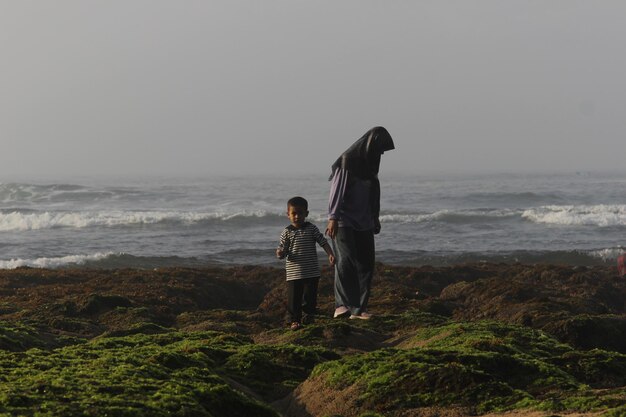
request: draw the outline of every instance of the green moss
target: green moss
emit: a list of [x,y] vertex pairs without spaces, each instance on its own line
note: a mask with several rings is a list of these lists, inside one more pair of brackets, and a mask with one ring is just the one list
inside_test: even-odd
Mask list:
[[626,416],[626,405],[622,405],[622,406],[617,407],[610,410],[603,414],[603,417],[622,417]]
[[285,396],[301,382],[306,379],[316,364],[326,361],[329,354],[327,350],[320,347],[306,347],[288,344],[271,346],[250,344],[242,347],[227,359],[223,367],[224,371],[230,376],[254,390],[268,400],[275,400]]
[[[269,401],[284,397],[305,379],[316,364],[338,357],[324,348],[293,345],[256,345],[249,337],[212,331],[202,332],[179,332],[152,325],[140,325],[121,336],[110,337],[102,336],[87,342],[52,350],[34,348],[21,352],[0,351],[0,413],[49,416],[55,415],[74,416],[100,415],[131,416],[275,416],[274,412],[254,398],[259,396]],[[233,381],[237,381],[236,388],[231,387]],[[26,327],[22,333],[28,334]]]
[[[284,397],[312,374],[338,391],[354,387],[361,393],[354,403],[356,416],[394,415],[402,410],[424,407],[462,407],[476,414],[531,408],[553,413],[609,411],[611,416],[623,415],[626,392],[626,355],[599,350],[578,351],[539,331],[495,322],[456,323],[435,315],[411,311],[401,315],[381,316],[369,321],[343,321],[324,319],[297,332],[278,329],[263,334],[264,345],[245,335],[214,331],[183,332],[146,322],[87,341],[69,338],[53,340],[57,348],[52,349],[35,328],[20,324],[0,323],[0,335],[12,349],[0,350],[0,415],[51,416],[242,416],[247,415],[276,416],[265,404]],[[351,339],[360,343],[372,342],[372,351],[367,353],[351,352],[340,358],[342,341]],[[206,316],[190,317],[184,320],[204,320]],[[393,338],[401,329],[403,339]],[[386,348],[378,349],[386,340],[390,341]],[[237,318],[236,313],[220,312]]]
[[425,328],[416,331],[413,337],[398,347],[412,347],[416,346],[443,349],[498,352],[504,354],[521,354],[541,358],[546,358],[572,351],[571,347],[562,343],[540,331],[518,326],[497,322],[484,321],[471,323],[455,323]]
[[142,322],[131,325],[129,328],[122,330],[111,331],[103,334],[101,337],[115,337],[126,336],[136,334],[152,334],[167,333],[173,330],[166,328],[153,323]]
[[0,301],[0,314],[10,314],[19,311],[19,307],[11,303]]
[[448,318],[443,316],[419,310],[411,309],[400,314],[378,315],[371,320],[360,320],[350,323],[351,326],[364,328],[381,333],[393,333],[400,330],[404,332],[407,330],[418,328],[428,328],[434,326],[439,326],[449,322]]
[[23,351],[35,347],[43,347],[47,345],[47,342],[43,340],[35,328],[25,325],[17,323],[0,322],[0,350],[13,351]]
[[131,307],[132,304],[130,300],[124,297],[116,295],[100,294],[91,294],[78,309],[78,313],[85,314],[95,314],[114,309],[118,307]]
[[3,378],[0,384],[0,413],[34,415],[35,410],[41,416],[53,415],[178,416],[275,416],[274,412],[266,406],[233,388],[223,379],[224,369],[219,365],[229,356],[236,355],[238,350],[247,347],[247,340],[211,332],[187,334],[171,332],[153,335],[140,334],[114,338],[101,338],[82,344],[49,351],[33,349],[20,353],[0,352],[0,366]]
[[66,332],[77,333],[83,333],[88,334],[92,332],[94,325],[91,321],[86,319],[76,318],[59,317],[50,320],[48,324],[52,329],[59,330]]
[[[622,355],[605,352],[578,352],[541,332],[522,327],[491,322],[451,323],[415,330],[414,336],[395,348],[382,349],[362,355],[356,355],[318,365],[312,373],[324,378],[327,383],[339,389],[348,385],[358,385],[362,393],[358,400],[365,409],[376,407],[376,411],[437,406],[454,406],[469,407],[480,413],[532,407],[548,410],[594,410],[608,405],[608,400],[591,396],[585,397],[580,394],[591,393],[582,374],[589,371],[593,375],[603,372],[608,364],[616,365],[614,381],[618,385],[623,361]],[[573,364],[579,364],[575,372],[567,372],[573,369]]]
[[626,355],[621,353],[605,351],[597,349],[587,351],[574,351],[568,352],[559,357],[554,358],[553,362],[581,381],[589,385],[594,388],[608,388],[621,387],[626,385]]

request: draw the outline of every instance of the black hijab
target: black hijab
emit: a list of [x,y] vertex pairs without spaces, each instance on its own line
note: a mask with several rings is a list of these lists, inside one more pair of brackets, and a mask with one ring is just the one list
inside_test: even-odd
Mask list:
[[336,170],[340,168],[344,169],[364,180],[377,178],[379,170],[380,160],[381,155],[386,151],[394,149],[394,144],[389,132],[383,127],[379,126],[373,128],[368,131],[344,152],[341,155],[332,166],[332,172],[329,180],[331,180]]
[[395,149],[393,141],[389,133],[384,127],[379,126],[373,128],[368,131],[344,152],[341,155],[332,166],[332,171],[329,181],[332,180],[336,170],[341,168],[346,170],[351,174],[363,180],[372,180],[372,187],[370,195],[370,203],[373,217],[378,221],[380,206],[380,184],[378,179],[378,175],[381,155],[386,151]]

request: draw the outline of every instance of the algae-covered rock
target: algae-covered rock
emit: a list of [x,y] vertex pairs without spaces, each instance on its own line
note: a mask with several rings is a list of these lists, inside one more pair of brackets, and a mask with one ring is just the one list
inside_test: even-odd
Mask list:
[[31,415],[34,409],[42,416],[114,415],[129,416],[276,416],[275,412],[252,396],[232,387],[228,382],[229,376],[261,375],[270,369],[275,377],[267,383],[278,384],[306,378],[306,370],[318,362],[316,349],[263,346],[263,352],[255,352],[248,339],[235,337],[215,332],[180,333],[172,332],[164,334],[101,338],[82,344],[49,351],[32,349],[22,353],[0,352],[0,367],[4,370],[0,382],[0,413]]
[[44,333],[33,327],[22,323],[13,323],[2,321],[0,324],[0,351],[24,351],[33,348],[43,348],[60,346],[69,343],[75,343],[74,340],[60,338],[50,334]]
[[90,294],[77,311],[78,314],[90,314],[88,315],[96,314],[111,310],[117,307],[130,307],[132,304],[128,298],[122,296],[114,295]]
[[581,314],[583,315],[568,316],[561,319],[552,321],[544,326],[545,330],[555,335],[566,342],[584,349],[601,348],[626,353],[626,315],[597,315]]
[[227,359],[222,368],[227,375],[248,387],[261,396],[265,401],[273,401],[285,397],[303,381],[307,378],[313,368],[318,364],[339,357],[320,347],[305,347],[287,344],[271,346],[250,344],[239,349]]
[[285,298],[284,270],[266,267],[122,269],[110,270],[55,270],[23,269],[0,272],[0,416],[276,416],[279,411],[285,417],[456,417],[485,414],[491,417],[624,416],[626,408],[625,314],[626,282],[612,267],[576,268],[552,265],[482,264],[444,267],[403,267],[377,264],[369,307],[372,320],[334,319],[332,268],[322,267],[316,321],[294,332],[284,326]]
[[[304,410],[312,415],[338,414],[348,417],[371,411],[393,416],[401,410],[422,409],[433,407],[463,408],[474,414],[530,408],[552,410],[587,411],[592,408],[612,407],[613,400],[592,388],[623,387],[624,383],[621,373],[626,365],[626,355],[599,351],[594,354],[579,352],[542,332],[518,326],[492,322],[452,323],[416,330],[411,337],[394,346],[317,365],[310,378],[295,391],[290,400],[284,403],[287,414],[295,414]],[[607,367],[613,368],[605,378]],[[588,397],[595,401],[581,401]]]

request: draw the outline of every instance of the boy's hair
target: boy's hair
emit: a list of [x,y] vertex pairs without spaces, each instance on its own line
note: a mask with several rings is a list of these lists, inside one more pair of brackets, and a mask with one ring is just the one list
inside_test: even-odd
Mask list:
[[297,196],[288,200],[287,205],[293,207],[298,207],[303,208],[308,210],[308,204],[307,200],[302,197]]

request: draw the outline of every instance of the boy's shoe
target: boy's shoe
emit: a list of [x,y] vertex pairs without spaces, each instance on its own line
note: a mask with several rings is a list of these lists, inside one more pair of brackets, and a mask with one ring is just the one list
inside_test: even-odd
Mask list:
[[352,315],[348,318],[353,319],[357,319],[368,320],[372,318],[372,315],[366,312],[363,312],[359,315]]
[[303,326],[298,322],[292,322],[290,326],[290,329],[294,331],[298,330]]
[[347,307],[343,306],[340,306],[335,309],[334,315],[333,317],[335,318],[342,317],[350,313],[350,311]]

